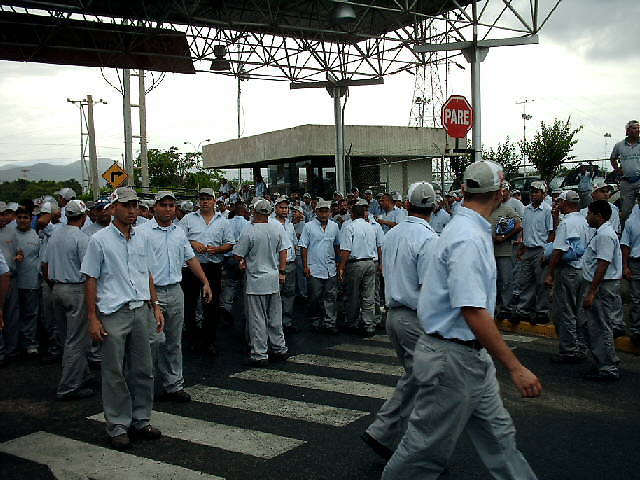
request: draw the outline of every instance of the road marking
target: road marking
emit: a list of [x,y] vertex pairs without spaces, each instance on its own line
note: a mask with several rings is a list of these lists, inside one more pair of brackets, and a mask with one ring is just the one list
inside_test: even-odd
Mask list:
[[40,431],[0,444],[0,452],[6,453],[49,466],[56,480],[77,480],[81,479],[102,480],[111,480],[115,478],[126,480],[222,480],[222,478],[170,464],[125,453],[45,432]]
[[395,351],[390,347],[384,347],[368,345],[350,344],[341,344],[327,348],[330,350],[365,354],[389,357],[395,357],[396,355]]
[[510,334],[503,334],[503,339],[506,341],[511,341],[521,343],[530,343],[536,341],[536,338],[532,337],[518,335]]
[[347,380],[288,372],[278,370],[258,369],[252,369],[231,375],[231,378],[237,378],[245,380],[250,380],[268,383],[274,383],[340,393],[351,395],[383,399],[388,399],[394,391],[393,387],[383,385]]
[[[220,424],[214,422],[179,416],[153,410],[152,417],[152,424],[162,431],[163,436],[174,438],[260,458],[270,459],[303,445],[305,441],[263,432]],[[104,422],[104,413],[98,413],[88,419]]]
[[288,362],[293,363],[332,368],[341,369],[394,376],[399,376],[404,374],[404,369],[400,366],[381,363],[349,360],[340,358],[309,354],[300,354],[289,358]]
[[269,396],[200,385],[195,385],[189,389],[192,399],[196,401],[269,415],[339,427],[349,424],[369,414],[369,412],[359,411],[324,405]]

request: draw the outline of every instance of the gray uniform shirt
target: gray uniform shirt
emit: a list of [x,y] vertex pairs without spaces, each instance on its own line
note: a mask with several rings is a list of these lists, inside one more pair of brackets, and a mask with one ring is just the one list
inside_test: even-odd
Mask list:
[[4,227],[0,228],[0,250],[4,257],[7,264],[12,272],[15,272],[16,266],[15,258],[16,252],[16,233],[17,229],[15,224],[9,224]]
[[23,232],[16,229],[16,249],[24,252],[24,261],[16,264],[17,286],[18,289],[38,289],[40,286],[40,238],[33,229]]
[[76,226],[65,225],[61,225],[50,238],[43,261],[48,263],[48,271],[49,279],[61,283],[81,283],[85,281],[85,277],[80,271],[81,264],[87,249],[89,241],[89,236]]
[[624,178],[631,178],[640,176],[640,143],[630,144],[627,139],[625,139],[615,144],[611,154],[611,159],[619,159]]
[[98,231],[106,227],[96,222],[92,222],[91,224],[86,225],[82,227],[82,231],[87,235],[90,237]]

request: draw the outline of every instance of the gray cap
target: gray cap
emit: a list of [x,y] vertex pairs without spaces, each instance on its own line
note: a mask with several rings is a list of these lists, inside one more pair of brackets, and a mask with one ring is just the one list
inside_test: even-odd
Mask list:
[[532,181],[530,188],[531,190],[535,189],[537,190],[541,190],[545,193],[547,189],[546,184],[544,181],[534,181],[533,183]]
[[262,199],[255,203],[254,208],[255,212],[259,214],[268,215],[272,212],[273,208],[272,203],[267,200]]
[[605,183],[606,182],[602,179],[597,179],[593,181],[592,187],[592,191],[595,191],[601,189],[606,188],[610,189],[609,185]]
[[183,211],[188,212],[192,212],[194,207],[194,206],[193,202],[189,200],[185,200],[180,203],[180,207]]
[[119,187],[112,193],[111,198],[111,203],[112,205],[118,202],[121,203],[125,203],[131,201],[138,201],[138,197],[136,192],[133,188],[129,187]]
[[56,192],[56,193],[61,196],[65,199],[68,200],[72,199],[76,197],[76,194],[74,190],[70,188],[66,187],[65,187]]
[[369,206],[369,203],[364,199],[358,199],[355,204],[357,206]]
[[316,210],[324,208],[329,209],[331,208],[331,202],[327,200],[319,200],[316,207]]
[[293,210],[298,212],[304,214],[304,209],[300,206],[293,206],[292,209]]
[[57,202],[55,201],[46,201],[41,205],[40,212],[42,214],[49,214],[55,211],[59,211],[59,206]]
[[473,163],[467,167],[464,173],[464,191],[470,193],[484,193],[496,191],[501,189],[504,179],[504,175],[502,167],[498,164],[484,160]]
[[435,192],[431,184],[427,182],[419,182],[411,185],[408,192],[408,199],[411,205],[417,207],[432,207],[436,205],[437,201]]
[[368,189],[364,191],[364,194],[367,195],[373,195],[373,191],[370,189]]
[[172,191],[160,191],[156,193],[155,198],[155,202],[158,202],[168,197],[173,199],[176,200],[176,198]]
[[87,209],[86,205],[83,201],[74,199],[69,201],[66,206],[65,211],[65,215],[68,217],[76,217],[86,213]]
[[208,195],[215,198],[215,193],[213,189],[205,187],[206,188],[201,188],[198,193],[200,194],[198,195]]
[[304,193],[303,198],[311,198],[311,194],[309,193]]
[[564,197],[563,199],[568,202],[574,203],[578,203],[580,202],[580,198],[578,193],[572,190],[568,190],[563,193]]
[[19,204],[16,202],[8,202],[6,206],[6,210],[10,210],[16,212],[19,208]]
[[0,201],[0,213],[6,212],[7,206],[6,202],[2,201]]
[[275,205],[277,205],[281,203],[286,202],[288,205],[290,202],[290,201],[287,197],[281,196],[275,200]]
[[403,200],[403,196],[400,194],[396,192],[395,191],[392,197],[394,201],[401,201]]

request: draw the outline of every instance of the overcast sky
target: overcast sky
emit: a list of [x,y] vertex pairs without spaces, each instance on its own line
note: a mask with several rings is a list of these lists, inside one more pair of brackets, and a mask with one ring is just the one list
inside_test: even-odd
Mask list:
[[[640,67],[637,36],[640,5],[639,0],[565,0],[542,31],[540,45],[493,48],[482,66],[483,145],[494,146],[508,137],[519,141],[522,137],[522,106],[515,103],[523,98],[533,99],[526,109],[534,118],[528,123],[527,136],[533,134],[540,122],[571,116],[572,124],[584,126],[574,153],[581,159],[597,159],[608,155],[614,141],[623,139],[625,122],[640,117],[637,90]],[[37,162],[68,163],[79,158],[79,114],[76,107],[66,102],[67,97],[79,99],[90,93],[109,102],[94,108],[98,156],[120,159],[123,151],[121,96],[105,82],[98,69],[0,61],[0,167]],[[197,146],[202,140],[223,141],[236,137],[236,84],[234,79],[208,74],[187,75],[167,74],[165,80],[147,96],[149,148],[164,148],[175,145],[192,151],[182,143],[186,141]],[[333,102],[324,90],[290,90],[288,83],[252,80],[243,84],[242,107],[242,134],[249,135],[304,124],[333,124]],[[413,76],[403,74],[385,78],[385,85],[351,88],[345,118],[347,124],[371,124],[408,125],[413,90]],[[469,71],[452,67],[448,94],[469,94]],[[115,71],[105,71],[107,77],[116,82]],[[604,135],[607,131],[613,136],[606,146]]]

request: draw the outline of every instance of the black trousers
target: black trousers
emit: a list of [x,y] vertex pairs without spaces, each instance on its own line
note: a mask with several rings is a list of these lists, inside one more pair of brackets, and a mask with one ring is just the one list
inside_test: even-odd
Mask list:
[[203,314],[203,320],[201,328],[196,321],[196,310],[198,301],[201,297],[202,285],[199,279],[193,274],[189,268],[183,268],[181,285],[184,293],[184,299],[185,323],[186,331],[184,336],[186,344],[196,348],[200,348],[215,344],[219,313],[218,305],[221,288],[221,263],[201,263],[201,266],[207,278],[213,294],[213,298],[210,303],[202,302]]

